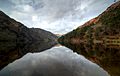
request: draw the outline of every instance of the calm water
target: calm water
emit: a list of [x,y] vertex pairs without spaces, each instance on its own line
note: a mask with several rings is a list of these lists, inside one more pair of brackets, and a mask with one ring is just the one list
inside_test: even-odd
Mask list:
[[27,53],[26,55],[19,59],[14,61],[15,62],[10,63],[10,64],[0,71],[0,76],[109,76],[107,72],[102,69],[102,68],[95,64],[91,62],[85,58],[81,55],[79,55],[71,50],[63,46],[55,46],[50,49],[46,50],[42,52],[36,53]]

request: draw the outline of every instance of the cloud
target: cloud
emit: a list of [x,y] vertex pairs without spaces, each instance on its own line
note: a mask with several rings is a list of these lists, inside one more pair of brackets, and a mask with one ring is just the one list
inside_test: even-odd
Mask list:
[[[78,0],[4,0],[2,1],[0,0],[0,6],[3,11],[8,12],[6,13],[15,19],[21,22],[27,26],[30,27],[36,27],[44,29],[50,31],[54,33],[64,33],[68,32],[72,30],[83,23],[84,22],[98,15],[106,9],[113,1],[111,0]],[[8,6],[4,6],[5,2]]]
[[76,12],[76,8],[81,5],[81,1],[79,0],[26,0],[28,1],[24,0],[11,0],[12,3],[15,4],[15,9],[18,11],[20,11],[25,13],[30,12],[34,13],[38,15],[47,16],[47,19],[50,20],[55,20],[61,18],[62,18],[67,15],[74,14]]

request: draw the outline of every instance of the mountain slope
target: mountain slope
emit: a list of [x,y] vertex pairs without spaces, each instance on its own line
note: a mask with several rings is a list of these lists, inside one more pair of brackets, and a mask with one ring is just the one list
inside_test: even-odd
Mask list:
[[62,39],[65,40],[63,39],[70,40],[70,42],[72,38],[77,38],[81,39],[79,41],[81,40],[86,41],[92,40],[94,42],[93,40],[103,40],[104,37],[109,36],[114,36],[112,37],[116,36],[120,36],[120,1],[118,2],[117,2],[111,6],[105,11],[97,17],[92,19],[92,20],[89,21],[84,24],[76,29],[66,34],[59,39],[59,41],[62,41]]
[[[53,37],[55,40],[56,36],[49,32],[41,29],[36,28],[35,27],[33,31],[33,28],[28,28],[21,23],[16,21],[8,16],[4,13],[1,11],[0,12],[0,34],[1,32],[0,37],[0,41],[4,41],[7,40],[5,41],[11,40],[9,41],[14,40],[12,41],[16,40],[25,42],[36,41],[40,40],[40,41],[46,38],[44,38],[44,37],[49,38],[49,37]],[[40,33],[41,35],[43,32],[44,36],[43,38],[43,34],[41,37]],[[38,33],[40,34],[35,34]],[[41,30],[41,33],[40,32]],[[8,36],[10,37],[7,37]]]

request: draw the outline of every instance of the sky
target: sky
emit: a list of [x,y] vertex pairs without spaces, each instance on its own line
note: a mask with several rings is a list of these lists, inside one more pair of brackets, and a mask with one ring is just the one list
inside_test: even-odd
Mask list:
[[12,18],[13,18],[18,21],[22,23],[26,26],[30,28],[32,27],[37,28],[41,28],[56,34],[64,34],[71,31],[84,23],[89,20],[97,16],[103,12],[108,7],[115,2],[113,1],[115,0],[0,0],[0,10],[4,12]]

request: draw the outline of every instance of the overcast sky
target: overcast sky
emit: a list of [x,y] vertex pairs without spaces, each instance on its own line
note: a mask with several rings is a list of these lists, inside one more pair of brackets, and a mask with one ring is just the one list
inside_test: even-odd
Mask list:
[[29,27],[35,27],[44,29],[50,31],[54,33],[59,33],[61,34],[66,33],[76,28],[85,22],[97,16],[101,13],[109,6],[113,3],[114,3],[114,0],[0,0],[0,10],[1,10],[7,14],[11,17],[19,21],[25,25]]

